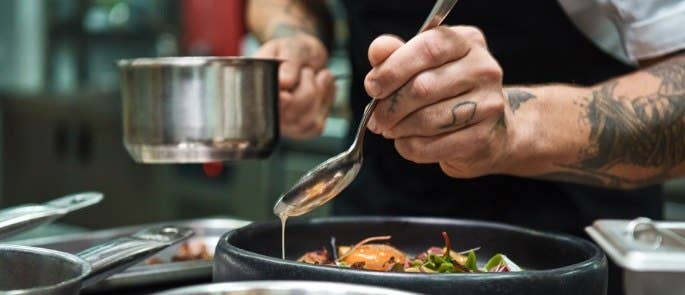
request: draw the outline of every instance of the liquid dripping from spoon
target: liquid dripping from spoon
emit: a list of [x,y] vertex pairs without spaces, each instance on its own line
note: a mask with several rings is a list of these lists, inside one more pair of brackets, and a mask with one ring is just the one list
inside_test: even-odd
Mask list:
[[288,217],[301,215],[309,211],[311,207],[317,207],[321,205],[322,199],[312,198],[315,196],[328,195],[332,196],[339,193],[339,191],[336,187],[340,178],[344,176],[343,174],[338,172],[329,179],[322,180],[310,187],[302,193],[302,198],[303,208],[298,209],[297,207],[288,205],[284,201],[274,209],[274,213],[278,216],[281,221],[282,233],[281,241],[282,243],[282,259],[285,259],[285,231],[286,221]]
[[282,259],[285,260],[285,227],[288,216],[286,212],[282,212],[284,213],[279,214],[279,218],[281,222],[282,235],[281,239],[282,247]]
[[[368,119],[379,101],[373,100],[366,108],[358,128],[355,141],[347,151],[327,160],[307,173],[292,189],[281,196],[274,208],[274,213],[281,219],[282,231],[282,258],[285,259],[285,227],[286,219],[290,216],[300,216],[322,205],[337,195],[353,181],[360,170],[363,158],[361,151],[363,147],[363,140]],[[439,26],[455,5],[458,0],[437,0],[431,12],[419,31],[419,33]]]

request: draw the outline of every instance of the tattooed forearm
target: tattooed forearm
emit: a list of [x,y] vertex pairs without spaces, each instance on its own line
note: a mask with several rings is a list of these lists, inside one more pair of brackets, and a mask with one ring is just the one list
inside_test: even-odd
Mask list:
[[460,102],[454,105],[450,111],[451,115],[451,122],[439,127],[441,129],[451,129],[456,127],[460,128],[466,125],[474,118],[477,108],[477,103],[472,101],[467,101],[463,102]]
[[528,101],[537,98],[532,94],[523,90],[515,89],[507,90],[507,94],[508,102],[513,113],[515,113],[522,105]]
[[315,30],[308,26],[288,23],[277,23],[273,28],[269,34],[267,38],[269,39],[273,39],[287,37],[291,37],[303,32],[311,35],[315,35],[317,34]]
[[[582,124],[589,126],[590,134],[588,143],[579,153],[579,161],[569,165],[557,165],[566,172],[542,177],[561,177],[571,181],[578,181],[579,177],[585,179],[584,183],[616,187],[629,187],[661,181],[666,178],[674,167],[681,165],[685,162],[685,59],[681,58],[668,61],[650,68],[646,72],[659,79],[659,86],[652,94],[634,97],[617,97],[616,90],[623,83],[620,79],[605,83],[592,92],[592,96],[578,102],[584,110]],[[622,169],[641,169],[640,177],[629,177],[624,173],[618,173]]]
[[333,42],[333,25],[332,16],[325,0],[249,0],[248,5],[247,22],[251,31],[263,42],[276,38],[289,37],[299,33],[305,33],[318,37],[329,49]]

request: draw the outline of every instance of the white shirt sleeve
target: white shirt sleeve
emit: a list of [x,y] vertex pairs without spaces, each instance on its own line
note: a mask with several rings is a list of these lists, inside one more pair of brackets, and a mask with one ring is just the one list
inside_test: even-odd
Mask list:
[[685,0],[557,0],[575,25],[600,48],[618,59],[628,63],[636,64],[640,60],[664,55],[685,49]]
[[685,49],[685,0],[597,0],[603,11],[614,23],[619,34],[628,57],[633,61],[660,56]]

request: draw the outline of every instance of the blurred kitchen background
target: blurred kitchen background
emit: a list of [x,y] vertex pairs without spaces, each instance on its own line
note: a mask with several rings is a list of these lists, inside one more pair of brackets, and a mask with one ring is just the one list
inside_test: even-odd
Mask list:
[[[342,138],[348,129],[347,90],[349,81],[339,80],[339,90],[333,112],[322,137],[308,142],[284,142],[269,160],[205,165],[140,165],[133,162],[123,147],[118,72],[114,62],[118,59],[137,57],[195,55],[230,55],[249,54],[259,44],[244,32],[242,0],[2,0],[0,6],[0,128],[0,208],[22,203],[46,201],[64,194],[86,190],[98,190],[106,193],[104,202],[81,213],[74,213],[59,222],[86,228],[102,228],[132,224],[223,215],[235,216],[251,220],[272,219],[271,208],[278,195],[309,169],[342,149]],[[330,67],[338,77],[350,72],[343,50],[346,32],[343,9],[333,9],[336,14],[337,45]],[[685,219],[685,181],[677,181],[666,184],[669,199],[667,214],[669,219]],[[328,214],[326,207],[315,214]],[[335,1],[329,1],[332,6],[341,5]]]

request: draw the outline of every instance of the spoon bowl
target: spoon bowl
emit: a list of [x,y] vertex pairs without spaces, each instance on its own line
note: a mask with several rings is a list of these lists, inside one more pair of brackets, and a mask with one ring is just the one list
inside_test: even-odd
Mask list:
[[[355,140],[348,150],[331,158],[308,172],[288,191],[281,196],[274,206],[274,214],[282,218],[290,216],[299,216],[307,213],[321,206],[336,196],[355,179],[361,168],[363,161],[363,144],[368,120],[378,104],[378,100],[374,99],[366,107],[356,134]],[[419,33],[436,27],[440,25],[455,5],[458,0],[438,0],[434,6],[431,12],[419,31]]]
[[358,128],[356,137],[354,142],[348,150],[337,155],[320,164],[311,170],[306,174],[288,191],[281,196],[274,207],[273,213],[279,216],[299,216],[307,213],[319,207],[329,201],[340,193],[344,189],[355,179],[361,168],[363,161],[363,137],[366,131],[366,124],[370,116],[369,115],[375,107],[378,101],[374,100],[366,107],[364,115]]

